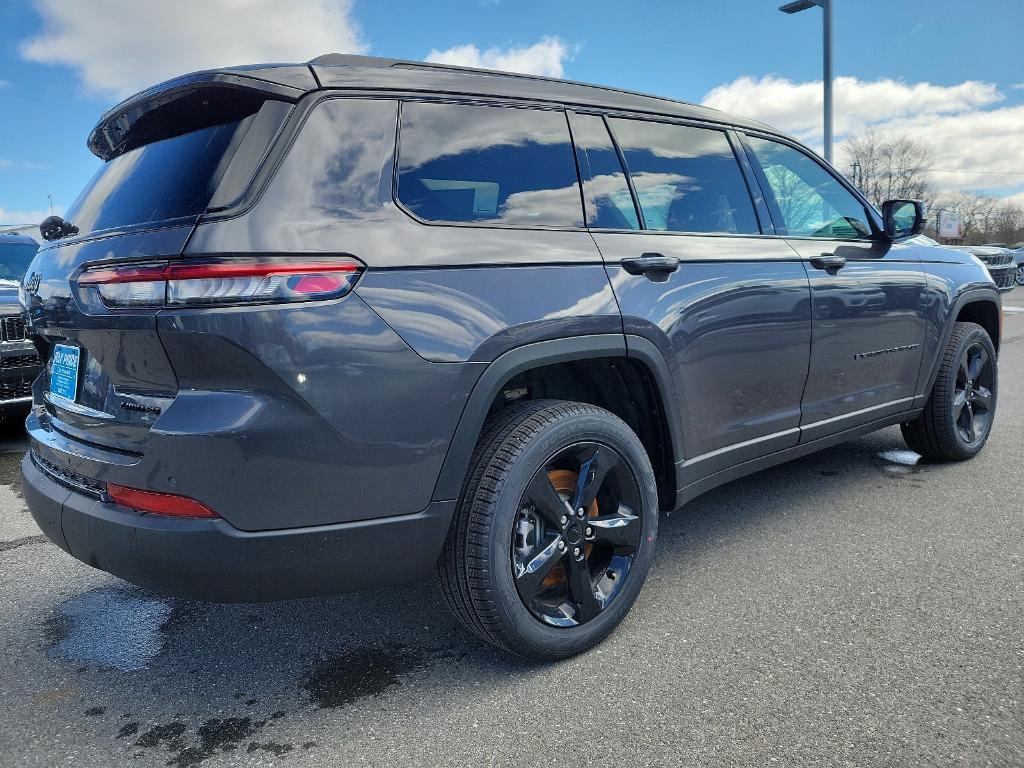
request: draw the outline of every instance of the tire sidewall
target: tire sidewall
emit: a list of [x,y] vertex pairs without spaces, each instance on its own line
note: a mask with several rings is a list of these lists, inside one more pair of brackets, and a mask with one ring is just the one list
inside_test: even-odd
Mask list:
[[[973,456],[980,452],[986,443],[994,424],[998,401],[998,364],[996,351],[989,335],[982,327],[976,325],[960,338],[953,356],[953,365],[942,373],[947,377],[946,388],[950,401],[947,406],[948,417],[945,426],[959,451],[966,456]],[[969,443],[962,438],[954,417],[951,400],[956,391],[956,380],[961,362],[967,349],[977,342],[981,342],[989,355],[993,369],[992,400],[991,412],[985,435],[979,440]]]
[[[597,643],[617,625],[629,610],[639,593],[652,562],[658,522],[658,506],[653,471],[642,444],[625,424],[611,414],[592,412],[560,419],[546,425],[530,438],[508,472],[493,502],[488,542],[490,586],[510,631],[517,636],[517,645],[536,649],[536,655],[551,658],[573,655]],[[625,584],[607,609],[590,621],[575,627],[560,628],[544,624],[531,613],[520,597],[514,581],[510,556],[512,531],[523,493],[535,474],[561,449],[580,442],[593,442],[606,445],[618,452],[637,481],[643,507],[641,543],[632,563]]]

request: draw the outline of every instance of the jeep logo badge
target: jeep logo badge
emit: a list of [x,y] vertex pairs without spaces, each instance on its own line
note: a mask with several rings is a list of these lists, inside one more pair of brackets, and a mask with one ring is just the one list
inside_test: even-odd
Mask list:
[[37,272],[33,272],[28,278],[25,284],[25,287],[28,292],[35,294],[39,288],[41,280],[41,274]]

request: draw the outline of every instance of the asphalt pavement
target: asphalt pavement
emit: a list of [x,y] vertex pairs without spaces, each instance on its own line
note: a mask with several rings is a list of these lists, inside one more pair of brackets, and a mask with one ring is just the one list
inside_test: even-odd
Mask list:
[[553,665],[533,665],[501,654],[473,639],[449,616],[433,584],[266,605],[217,605],[166,599],[140,590],[74,560],[39,536],[20,495],[18,464],[26,443],[17,423],[0,433],[0,766],[445,766],[449,765],[808,766],[1024,765],[1024,288],[1005,297],[1006,317],[996,426],[982,456],[964,464],[930,465],[917,462],[894,427],[719,488],[661,521],[657,562],[633,611],[608,641],[581,657]]

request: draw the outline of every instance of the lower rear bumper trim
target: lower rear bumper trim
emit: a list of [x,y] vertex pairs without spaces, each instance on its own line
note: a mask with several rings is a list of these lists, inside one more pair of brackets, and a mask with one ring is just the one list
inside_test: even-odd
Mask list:
[[434,502],[420,513],[333,525],[254,532],[241,531],[223,520],[184,520],[134,512],[65,487],[50,478],[27,455],[22,463],[23,484],[29,509],[46,536],[81,561],[143,587],[170,596],[221,602],[258,602],[326,594],[412,582],[429,577],[445,540],[455,501]]

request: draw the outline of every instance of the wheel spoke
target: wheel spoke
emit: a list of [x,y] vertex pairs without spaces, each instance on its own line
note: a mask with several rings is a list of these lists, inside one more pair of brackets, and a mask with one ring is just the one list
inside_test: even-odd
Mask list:
[[983,368],[988,361],[988,353],[983,347],[979,347],[975,355],[971,355],[968,365],[969,378],[976,381],[979,377]]
[[591,580],[589,568],[586,559],[571,557],[567,558],[569,574],[569,598],[576,610],[576,621],[582,623],[591,619],[601,612],[603,606],[596,594]]
[[563,516],[572,514],[572,510],[555,489],[551,483],[546,472],[542,470],[532,480],[524,495],[525,499],[533,505],[537,512],[552,526],[561,527],[560,521]]
[[992,408],[992,402],[993,398],[991,390],[985,387],[977,387],[974,392],[974,399],[972,404],[975,411],[980,410],[984,412],[989,412]]
[[969,368],[969,356],[965,355],[961,360],[957,382],[958,384],[965,384],[970,379]]
[[590,459],[581,465],[578,483],[572,506],[576,510],[582,509],[588,510],[596,498],[609,472],[617,466],[618,459],[614,452],[597,448]]
[[965,390],[958,390],[955,395],[953,402],[953,414],[955,420],[959,421],[965,405],[967,404],[967,396]]
[[616,514],[591,518],[586,521],[593,531],[593,538],[595,542],[606,544],[618,548],[628,548],[634,552],[639,546],[641,527],[639,517],[633,514],[630,508],[620,504]]
[[554,539],[542,550],[526,563],[517,567],[516,576],[517,589],[524,600],[528,602],[536,597],[544,580],[563,557],[565,552],[559,550],[558,545],[562,540],[560,536]]
[[973,442],[976,438],[975,421],[973,409],[971,403],[967,403],[966,407],[967,417],[965,427],[968,441]]

